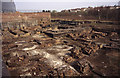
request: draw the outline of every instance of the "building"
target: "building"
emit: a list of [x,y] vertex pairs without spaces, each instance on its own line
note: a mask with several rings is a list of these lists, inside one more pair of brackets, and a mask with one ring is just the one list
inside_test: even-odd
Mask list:
[[118,6],[120,6],[120,0],[118,3]]
[[15,4],[13,0],[3,0],[2,3],[2,12],[16,12],[16,8]]

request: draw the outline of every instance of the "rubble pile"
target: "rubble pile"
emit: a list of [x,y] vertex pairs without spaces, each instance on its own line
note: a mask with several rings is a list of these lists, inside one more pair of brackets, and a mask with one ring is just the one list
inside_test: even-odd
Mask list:
[[[17,28],[8,28],[9,26],[6,28],[2,29],[2,33],[3,43],[2,41],[3,46],[2,48],[3,60],[7,67],[9,71],[11,76],[64,76],[101,76],[99,77],[113,75],[118,76],[117,69],[118,69],[117,62],[120,59],[117,59],[119,54],[120,48],[120,38],[119,31],[117,31],[119,29],[118,25],[109,25],[109,24],[103,27],[101,26],[97,26],[88,24],[75,25],[71,25],[67,23],[62,24],[58,21],[54,21],[49,25],[44,26],[44,24],[42,25],[36,24],[38,25],[29,26],[16,29]],[[116,31],[110,31],[114,28],[116,28]],[[112,70],[116,70],[115,72]],[[100,24],[103,25],[105,24]],[[108,30],[105,29],[107,28]]]

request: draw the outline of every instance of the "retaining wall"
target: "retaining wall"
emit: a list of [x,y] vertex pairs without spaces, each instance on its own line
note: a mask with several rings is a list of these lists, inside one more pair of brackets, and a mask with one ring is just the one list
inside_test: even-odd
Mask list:
[[20,29],[22,27],[26,27],[40,25],[44,26],[49,24],[50,23],[51,15],[50,13],[43,13],[45,12],[37,13],[19,13],[15,12],[17,13],[3,13],[2,16],[2,25],[3,29],[8,28],[12,29],[10,28],[17,29],[15,28]]

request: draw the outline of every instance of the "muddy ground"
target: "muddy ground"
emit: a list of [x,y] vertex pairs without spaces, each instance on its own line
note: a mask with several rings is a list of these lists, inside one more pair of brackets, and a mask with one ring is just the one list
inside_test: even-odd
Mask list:
[[119,76],[120,65],[120,61],[119,57],[120,53],[120,27],[119,25],[111,24],[93,23],[85,24],[70,24],[66,23],[62,24],[59,22],[51,22],[51,24],[46,26],[47,27],[38,26],[30,27],[19,29],[3,29],[2,32],[2,36],[3,40],[2,45],[2,51],[4,66],[6,66],[6,70],[3,71],[3,75],[5,71],[6,73],[7,71],[7,75],[12,76],[63,76],[61,77],[68,76],[95,76],[99,77],[108,76]]

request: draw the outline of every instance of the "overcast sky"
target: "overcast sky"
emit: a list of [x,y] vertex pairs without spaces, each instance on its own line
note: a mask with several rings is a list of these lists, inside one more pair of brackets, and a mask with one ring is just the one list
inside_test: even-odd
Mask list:
[[[112,5],[117,5],[120,0],[12,0],[14,1],[16,5],[16,9],[19,10],[55,10],[60,11],[66,9],[78,8],[92,6],[93,7],[100,6],[104,5],[103,6],[107,5],[105,6]],[[5,1],[12,1],[10,0],[2,0]]]
[[118,2],[120,0],[15,0],[13,1],[20,2]]

